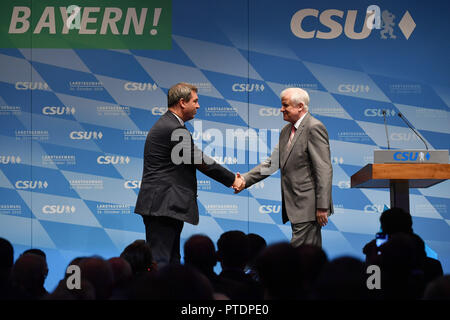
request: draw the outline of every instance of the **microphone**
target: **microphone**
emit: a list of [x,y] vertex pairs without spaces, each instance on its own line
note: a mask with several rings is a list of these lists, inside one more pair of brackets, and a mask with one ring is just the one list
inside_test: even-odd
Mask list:
[[425,146],[428,151],[428,146],[424,139],[420,136],[420,134],[416,131],[405,117],[399,112],[398,115],[407,125],[422,141],[425,145]]
[[387,143],[388,149],[390,149],[390,145],[389,140],[388,130],[386,122],[386,111],[384,110],[382,110],[382,112],[384,120],[385,131],[386,133]]

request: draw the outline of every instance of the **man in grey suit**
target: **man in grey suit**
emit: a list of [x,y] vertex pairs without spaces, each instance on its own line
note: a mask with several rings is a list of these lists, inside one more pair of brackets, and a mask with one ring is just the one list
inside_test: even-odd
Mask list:
[[197,184],[196,169],[228,187],[241,185],[242,181],[231,172],[215,162],[212,158],[205,155],[195,145],[191,135],[183,123],[194,118],[199,107],[197,91],[197,87],[184,83],[178,83],[169,89],[168,96],[168,111],[158,119],[147,135],[144,151],[144,160],[142,181],[135,208],[135,213],[142,215],[146,232],[146,239],[152,250],[154,260],[159,264],[174,263],[180,263],[180,236],[184,222],[196,225],[199,221],[199,217],[197,201]]
[[[281,131],[278,144],[269,158],[248,172],[242,175],[245,181],[245,189],[281,169],[282,214],[283,222],[291,221],[292,233],[291,244],[296,247],[305,244],[322,245],[321,228],[327,224],[329,215],[333,212],[332,199],[332,169],[328,134],[325,126],[308,112],[309,96],[307,92],[300,88],[289,88],[281,91],[281,110],[284,120],[290,122]],[[241,191],[243,187],[235,188],[235,192]]]

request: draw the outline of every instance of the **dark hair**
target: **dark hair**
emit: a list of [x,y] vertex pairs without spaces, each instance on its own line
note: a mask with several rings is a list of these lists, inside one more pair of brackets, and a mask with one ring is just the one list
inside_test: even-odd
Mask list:
[[270,299],[295,299],[301,297],[302,277],[300,273],[301,264],[300,257],[295,248],[290,243],[284,242],[279,242],[271,245],[265,248],[258,257],[256,261],[256,266],[261,282],[265,289]]
[[217,245],[218,250],[217,252],[218,258],[221,262],[224,267],[240,268],[244,268],[248,260],[248,243],[246,234],[241,231],[234,230],[236,231],[229,231],[222,234],[218,240]]
[[153,260],[153,256],[152,251],[149,244],[144,240],[136,240],[125,248],[123,252],[121,253],[120,257],[126,260],[130,264],[133,274],[149,271],[152,266]]
[[188,101],[190,100],[192,95],[192,91],[197,92],[198,90],[196,86],[186,83],[178,83],[170,88],[168,92],[168,106],[169,108],[175,105],[182,99]]
[[29,254],[33,254],[38,255],[44,258],[45,259],[46,259],[46,255],[45,252],[39,249],[35,248],[30,248],[32,249],[25,250],[22,254],[22,255]]
[[387,234],[392,234],[398,232],[413,233],[412,224],[412,219],[411,214],[407,212],[400,208],[394,208],[396,207],[383,211],[380,217],[380,220],[382,231]]
[[14,260],[14,251],[13,247],[9,241],[3,238],[0,238],[0,268],[10,268],[13,266]]
[[209,271],[215,266],[217,262],[217,258],[214,243],[208,236],[202,235],[197,234],[192,236],[185,242],[184,247],[184,260],[185,264],[193,265],[201,270],[205,271]]

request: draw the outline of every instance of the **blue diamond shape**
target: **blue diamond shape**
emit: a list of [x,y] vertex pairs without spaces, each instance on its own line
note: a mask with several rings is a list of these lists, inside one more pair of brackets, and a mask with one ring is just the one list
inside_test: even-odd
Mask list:
[[427,160],[430,160],[430,155],[427,151],[427,153],[425,157]]

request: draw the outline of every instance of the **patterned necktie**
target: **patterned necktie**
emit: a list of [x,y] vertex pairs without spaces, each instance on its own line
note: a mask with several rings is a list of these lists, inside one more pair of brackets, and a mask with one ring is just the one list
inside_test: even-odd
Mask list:
[[289,138],[288,145],[287,143],[287,148],[288,150],[291,144],[296,131],[296,129],[294,125],[292,125],[291,132]]

